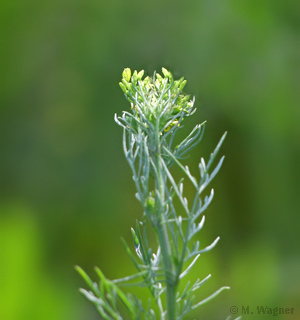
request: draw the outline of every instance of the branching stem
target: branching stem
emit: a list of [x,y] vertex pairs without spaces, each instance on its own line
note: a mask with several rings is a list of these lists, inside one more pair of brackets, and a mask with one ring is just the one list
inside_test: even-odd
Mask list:
[[157,172],[155,184],[156,184],[156,189],[158,192],[158,196],[155,202],[156,204],[157,225],[157,229],[158,239],[160,244],[163,261],[166,283],[167,314],[167,320],[171,320],[176,319],[176,286],[174,280],[174,265],[171,260],[172,259],[172,255],[167,228],[167,224],[165,223],[164,208],[163,204],[165,199],[164,180],[161,159],[161,153],[160,134],[159,129],[157,124],[156,129],[156,138],[155,145],[156,143],[155,163]]

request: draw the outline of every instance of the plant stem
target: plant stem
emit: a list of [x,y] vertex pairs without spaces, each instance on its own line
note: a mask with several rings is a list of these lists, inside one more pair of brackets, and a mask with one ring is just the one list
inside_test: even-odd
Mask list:
[[156,189],[158,192],[160,197],[160,201],[156,201],[157,227],[158,238],[160,245],[163,259],[164,271],[166,282],[167,316],[167,320],[176,320],[176,286],[174,282],[174,266],[171,260],[171,253],[172,255],[164,214],[164,209],[163,205],[165,197],[164,182],[161,160],[160,135],[157,127],[156,134],[156,144],[155,163],[157,171],[156,184]]

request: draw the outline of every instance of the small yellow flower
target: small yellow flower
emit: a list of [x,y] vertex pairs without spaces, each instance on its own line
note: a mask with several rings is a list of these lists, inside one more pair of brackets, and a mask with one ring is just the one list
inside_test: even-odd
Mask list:
[[163,131],[167,132],[173,127],[177,125],[178,125],[179,128],[180,124],[179,125],[178,120],[175,120]]

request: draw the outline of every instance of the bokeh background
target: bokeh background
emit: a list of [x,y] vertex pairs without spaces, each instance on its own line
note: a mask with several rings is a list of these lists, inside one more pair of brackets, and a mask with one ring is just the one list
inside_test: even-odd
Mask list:
[[[124,159],[121,142],[122,130],[113,121],[113,115],[129,107],[118,85],[123,68],[143,69],[150,74],[164,66],[172,71],[175,77],[184,76],[188,81],[186,92],[196,96],[197,114],[186,121],[183,131],[187,132],[197,123],[207,120],[206,133],[201,145],[193,151],[187,163],[196,170],[200,156],[208,157],[223,132],[228,130],[228,136],[221,152],[227,156],[222,170],[214,182],[215,198],[207,213],[207,222],[199,239],[204,247],[220,234],[221,240],[214,250],[201,257],[193,276],[203,277],[212,272],[212,278],[198,294],[200,299],[225,284],[232,287],[187,319],[223,319],[230,314],[230,306],[238,306],[240,316],[243,308],[249,306],[254,315],[244,315],[244,319],[299,319],[300,285],[299,227],[300,155],[300,2],[296,0],[227,0],[176,1],[66,0],[39,1],[2,0],[0,6],[0,44],[1,48],[0,119],[0,320],[60,320],[101,319],[93,308],[77,291],[84,284],[73,268],[77,263],[92,275],[94,265],[100,266],[109,279],[134,273],[134,269],[120,242],[121,235],[131,244],[130,228],[141,214],[141,208],[134,196],[135,191],[129,167]],[[293,315],[257,315],[256,306],[295,308]]]

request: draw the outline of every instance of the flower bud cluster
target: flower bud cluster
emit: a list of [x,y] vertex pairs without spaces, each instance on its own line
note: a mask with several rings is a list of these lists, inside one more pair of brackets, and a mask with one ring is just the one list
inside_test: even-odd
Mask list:
[[171,72],[164,68],[162,68],[162,76],[158,73],[154,73],[153,77],[147,76],[143,78],[144,74],[144,70],[131,72],[130,68],[125,68],[122,75],[122,80],[119,84],[127,99],[131,104],[131,108],[133,115],[147,127],[158,128],[161,133],[168,132],[172,127],[179,126],[184,117],[190,114],[193,108],[193,100],[190,100],[190,96],[183,93],[183,90],[187,82],[183,77],[178,80],[174,80]]

